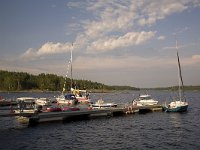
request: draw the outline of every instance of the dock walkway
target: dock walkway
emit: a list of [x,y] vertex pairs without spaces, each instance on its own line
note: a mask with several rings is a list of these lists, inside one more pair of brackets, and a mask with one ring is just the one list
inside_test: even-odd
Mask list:
[[[147,106],[137,107],[139,106],[127,106],[123,105],[125,106],[113,107],[97,109],[93,109],[89,110],[87,109],[75,111],[70,111],[50,112],[44,112],[40,113],[36,112],[28,113],[24,111],[25,112],[13,113],[12,111],[9,113],[0,113],[0,117],[9,117],[18,116],[22,118],[26,118],[28,120],[29,124],[37,124],[42,122],[59,121],[75,119],[81,119],[94,117],[103,116],[115,116],[128,114],[132,114],[137,112],[142,113],[144,113],[152,111],[160,111],[162,110],[162,106],[161,105]],[[0,108],[0,110],[9,110],[10,108]],[[13,109],[20,109],[18,108],[11,108]]]

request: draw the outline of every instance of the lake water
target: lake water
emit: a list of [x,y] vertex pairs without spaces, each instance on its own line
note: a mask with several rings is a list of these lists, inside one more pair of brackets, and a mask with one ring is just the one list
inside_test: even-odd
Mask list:
[[[44,123],[33,127],[29,127],[21,125],[13,117],[0,118],[0,150],[36,150],[43,149],[66,150],[70,149],[93,150],[100,150],[104,149],[115,150],[149,149],[164,150],[176,149],[185,150],[199,150],[200,146],[200,92],[187,92],[185,93],[189,103],[189,108],[187,113],[173,113],[157,112],[142,114],[135,114],[108,118],[106,117],[92,119],[68,122],[62,122]],[[101,98],[106,101],[120,103],[129,103],[131,100],[139,95],[139,91],[125,91],[127,92],[109,93],[91,93],[91,99],[95,101]],[[9,98],[14,98],[24,96],[47,97],[53,97],[57,93],[0,93],[0,95]],[[166,91],[149,91],[149,93],[161,103],[169,99],[169,97],[174,93]]]

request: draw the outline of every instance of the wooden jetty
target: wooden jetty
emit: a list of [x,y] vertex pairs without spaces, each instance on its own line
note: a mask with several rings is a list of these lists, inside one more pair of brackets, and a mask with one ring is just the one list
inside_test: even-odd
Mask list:
[[[25,112],[13,113],[12,111],[9,113],[5,114],[0,113],[0,117],[6,117],[19,116],[16,118],[20,118],[20,120],[25,120],[31,125],[33,125],[44,122],[58,121],[71,120],[79,120],[83,119],[96,117],[101,116],[109,116],[109,117],[128,114],[133,114],[137,112],[141,113],[145,113],[155,111],[160,111],[162,110],[162,106],[160,105],[148,106],[144,106],[140,107],[131,105],[130,106],[120,105],[122,106],[105,108],[97,109],[92,109],[90,110],[86,109],[75,111],[70,111],[50,112],[42,112],[40,113],[36,112],[28,113],[24,111]],[[3,110],[5,110],[7,109],[5,108],[4,107]],[[8,111],[10,109],[8,108],[7,108]],[[2,110],[2,108],[0,108],[0,110]],[[21,119],[24,118],[26,119]]]

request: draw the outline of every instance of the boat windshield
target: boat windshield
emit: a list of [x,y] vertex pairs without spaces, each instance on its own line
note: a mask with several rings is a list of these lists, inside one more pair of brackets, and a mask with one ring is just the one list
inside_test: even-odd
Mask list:
[[148,100],[152,98],[149,96],[140,96],[140,100]]
[[65,94],[65,99],[72,100],[76,99],[74,94],[67,94],[66,96]]

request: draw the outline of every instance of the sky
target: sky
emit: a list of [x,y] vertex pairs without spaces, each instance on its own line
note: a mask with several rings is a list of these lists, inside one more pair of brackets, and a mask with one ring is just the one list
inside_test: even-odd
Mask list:
[[0,0],[0,70],[27,72],[32,74],[49,73],[64,76],[69,76],[71,51],[73,51],[73,78],[78,79],[90,80],[108,85],[125,85],[142,88],[155,87],[165,87],[178,85],[178,75],[176,51],[176,39],[180,58],[183,80],[185,85],[200,85],[200,0],[99,0],[19,0]]

